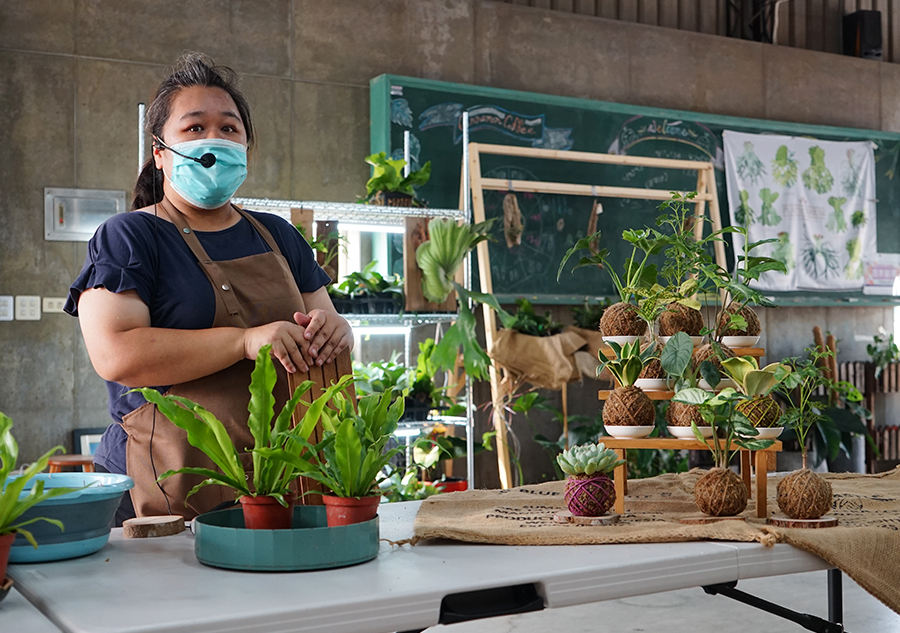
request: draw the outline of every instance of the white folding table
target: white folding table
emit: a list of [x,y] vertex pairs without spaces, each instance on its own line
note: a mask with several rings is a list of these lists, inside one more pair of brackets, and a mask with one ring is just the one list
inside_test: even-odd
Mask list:
[[[494,546],[443,541],[397,546],[383,541],[376,560],[352,567],[322,571],[269,573],[232,571],[203,566],[194,555],[194,537],[188,532],[163,538],[125,539],[118,528],[102,550],[84,558],[51,563],[11,565],[9,572],[20,592],[61,630],[72,633],[237,632],[272,633],[294,631],[374,633],[415,630],[454,620],[452,611],[461,607],[467,616],[479,615],[479,597],[488,596],[490,603],[523,589],[532,593],[538,603],[525,610],[561,607],[651,593],[737,581],[743,579],[828,569],[829,565],[817,557],[781,543],[770,548],[758,544],[708,541],[675,543],[557,546]],[[379,508],[381,538],[397,541],[411,537],[414,517],[420,502],[384,504]],[[0,630],[6,630],[4,612],[0,607]],[[480,615],[498,615],[489,609]]]

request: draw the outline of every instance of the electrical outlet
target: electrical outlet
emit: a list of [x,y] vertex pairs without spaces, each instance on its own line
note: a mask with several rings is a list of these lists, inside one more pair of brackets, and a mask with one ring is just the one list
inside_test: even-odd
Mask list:
[[42,300],[42,312],[47,313],[63,313],[63,309],[65,302],[65,298],[44,297]]
[[0,321],[12,321],[14,314],[14,300],[13,296],[4,295],[0,297]]
[[41,296],[23,296],[15,296],[15,320],[40,320]]

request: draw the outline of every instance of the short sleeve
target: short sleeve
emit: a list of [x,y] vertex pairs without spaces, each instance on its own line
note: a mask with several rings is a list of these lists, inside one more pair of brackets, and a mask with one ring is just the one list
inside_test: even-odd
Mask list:
[[104,288],[114,293],[135,290],[144,302],[150,305],[154,290],[154,272],[158,255],[155,249],[150,246],[156,242],[150,232],[152,228],[140,212],[115,215],[102,224],[88,243],[88,249],[83,269],[70,287],[64,311],[73,316],[78,316],[77,307],[81,293],[90,288]]

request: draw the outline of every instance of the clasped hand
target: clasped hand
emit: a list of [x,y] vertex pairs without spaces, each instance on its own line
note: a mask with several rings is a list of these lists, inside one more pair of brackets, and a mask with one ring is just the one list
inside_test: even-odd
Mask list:
[[306,372],[314,365],[321,366],[334,361],[341,352],[352,348],[353,340],[352,331],[346,320],[337,313],[319,309],[313,309],[307,314],[295,312],[293,316],[295,322],[281,321],[247,329],[244,339],[245,355],[247,359],[255,359],[260,348],[267,344],[272,344],[272,354],[284,367],[289,373]]

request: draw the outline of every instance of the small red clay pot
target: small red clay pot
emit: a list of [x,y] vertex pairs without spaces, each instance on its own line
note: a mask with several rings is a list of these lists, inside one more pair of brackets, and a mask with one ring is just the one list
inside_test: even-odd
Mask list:
[[438,491],[443,493],[448,492],[467,491],[467,480],[454,478],[447,480],[435,482],[433,485]]
[[245,529],[292,529],[294,494],[285,494],[284,497],[288,504],[287,508],[283,506],[272,496],[242,496],[240,500],[243,510]]
[[364,522],[375,518],[377,514],[377,509],[381,499],[379,495],[360,497],[337,497],[323,494],[322,498],[326,507],[326,515],[328,527],[334,527]]
[[0,585],[2,585],[5,577],[10,552],[12,544],[16,536],[15,532],[0,535]]

